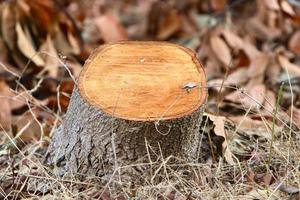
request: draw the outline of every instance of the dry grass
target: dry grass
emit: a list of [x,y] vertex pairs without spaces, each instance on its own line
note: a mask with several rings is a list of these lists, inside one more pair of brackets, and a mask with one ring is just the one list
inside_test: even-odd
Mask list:
[[[40,105],[31,95],[33,91],[26,91],[26,97],[31,96],[27,103],[30,112],[38,123],[41,133],[39,140],[21,141],[22,129],[13,136],[10,132],[2,131],[0,135],[0,199],[7,199],[114,199],[288,199],[299,194],[300,182],[300,141],[299,130],[294,130],[286,120],[274,114],[277,121],[285,122],[277,129],[266,126],[265,130],[251,130],[255,132],[246,132],[239,129],[241,124],[237,124],[230,128],[231,134],[229,141],[229,148],[234,155],[235,165],[229,165],[221,158],[214,162],[210,159],[203,163],[186,163],[176,158],[171,157],[165,158],[161,157],[155,162],[131,166],[122,166],[116,170],[115,176],[105,180],[103,177],[88,177],[84,175],[66,175],[62,177],[55,175],[55,168],[43,165],[43,156],[47,149],[51,136],[57,125],[61,120],[61,116]],[[135,184],[117,176],[118,172],[128,168],[141,167],[150,165],[150,169],[143,177],[139,177],[140,183]],[[56,119],[52,127],[48,127],[50,135],[44,134],[45,124],[39,121],[31,109],[39,107]],[[249,110],[245,110],[245,117],[250,114]],[[249,95],[241,90],[243,95]],[[270,140],[269,135],[273,135]]]

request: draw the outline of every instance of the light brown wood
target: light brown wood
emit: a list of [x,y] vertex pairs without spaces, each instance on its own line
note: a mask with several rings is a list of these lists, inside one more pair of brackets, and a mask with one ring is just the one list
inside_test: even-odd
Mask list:
[[192,51],[181,46],[165,42],[136,42],[129,41],[105,45],[95,51],[86,62],[80,75],[78,85],[81,96],[89,103],[97,107],[102,111],[119,118],[138,121],[145,121],[162,120],[178,118],[188,115],[197,110],[204,103],[207,94],[206,89],[206,80],[203,68]]

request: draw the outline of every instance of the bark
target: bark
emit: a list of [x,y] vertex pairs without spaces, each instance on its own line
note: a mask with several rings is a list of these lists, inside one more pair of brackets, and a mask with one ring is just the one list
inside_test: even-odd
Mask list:
[[117,171],[122,174],[127,174],[131,173],[138,174],[143,173],[144,168],[135,167],[135,169],[129,172],[125,168],[119,169],[127,165],[134,165],[138,163],[153,162],[162,157],[166,158],[171,155],[189,162],[197,162],[210,151],[204,152],[199,145],[201,136],[199,132],[204,105],[197,111],[190,115],[182,118],[170,120],[154,122],[142,122],[125,120],[113,117],[102,112],[94,106],[88,104],[80,95],[76,87],[73,92],[68,110],[65,116],[64,122],[56,131],[46,154],[45,160],[48,165],[55,165],[63,176],[66,172],[103,177],[110,176]]

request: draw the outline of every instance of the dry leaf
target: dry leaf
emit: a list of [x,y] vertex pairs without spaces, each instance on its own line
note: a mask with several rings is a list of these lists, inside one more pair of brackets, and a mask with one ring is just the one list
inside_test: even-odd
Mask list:
[[248,88],[247,90],[242,92],[238,90],[231,93],[225,97],[226,100],[243,105],[244,108],[246,109],[250,108],[255,109],[259,109],[265,100],[265,98],[266,86],[262,84],[258,84]]
[[[58,53],[56,50],[50,35],[48,35],[46,40],[44,44],[40,46],[40,51],[45,53],[47,54],[43,55],[45,61],[45,65],[44,68],[49,72],[49,76],[56,78],[58,74],[58,69],[60,65]],[[48,54],[50,55],[47,55]]]
[[273,111],[275,108],[276,100],[276,96],[274,92],[270,90],[267,90],[266,93],[265,97],[265,101],[263,105],[264,105],[264,110],[268,113],[266,114],[271,114],[268,112],[273,112]]
[[[13,124],[17,127],[17,131],[18,139],[20,139],[24,142],[27,142],[38,141],[42,135],[44,136],[48,136],[49,132],[48,127],[44,125],[47,125],[45,124],[52,125],[56,118],[52,115],[41,110],[36,107],[33,108],[31,108],[31,111],[27,111],[23,114],[20,116],[14,116],[13,119]],[[42,119],[43,122],[39,122],[35,119]]]
[[226,160],[229,164],[235,164],[234,160],[233,159],[232,154],[228,146],[227,137],[225,130],[225,117],[221,116],[217,116],[209,114],[206,114],[209,118],[214,124],[215,125],[214,130],[215,134],[224,138],[224,143],[223,141],[222,146],[223,154]]
[[70,31],[67,33],[68,40],[70,44],[70,45],[72,48],[74,54],[76,55],[80,54],[81,50],[80,46],[78,41]]
[[247,82],[248,80],[247,71],[249,70],[246,68],[238,68],[238,69],[233,72],[234,73],[229,74],[226,80],[226,83],[232,85],[240,85]]
[[74,52],[71,46],[67,40],[67,39],[62,31],[63,30],[58,30],[54,38],[53,39],[54,45],[56,49],[56,51],[62,54],[62,55],[66,55],[73,54]]
[[79,77],[79,75],[82,69],[82,65],[76,62],[67,62],[67,65],[70,70],[71,68],[71,71],[73,75],[75,78]]
[[265,125],[264,125],[263,121],[259,120],[255,120],[251,118],[248,116],[230,116],[232,117],[228,117],[232,122],[238,126],[239,130],[243,130],[243,131],[247,132],[247,130],[256,129],[265,129]]
[[260,54],[260,53],[254,45],[247,41],[244,41],[242,46],[242,50],[243,50],[250,60],[256,59],[254,58]]
[[280,36],[281,32],[281,30],[280,29],[276,29],[274,28],[268,27],[261,21],[257,18],[255,17],[253,18],[247,22],[247,26],[246,26],[248,31],[255,36],[260,39],[265,40],[271,40]]
[[227,3],[227,0],[211,0],[211,5],[213,9],[213,10],[218,11],[222,11],[224,10]]
[[10,94],[10,90],[8,86],[5,82],[4,80],[0,80],[0,103],[1,101],[0,108],[0,130],[2,130],[2,128],[7,131],[10,129],[11,123],[12,122],[11,115],[11,109],[9,96]]
[[281,71],[281,67],[278,62],[275,58],[275,56],[272,56],[270,59],[270,63],[267,68],[265,73],[266,77],[266,80],[272,84],[273,85],[275,85],[276,84]]
[[300,109],[295,107],[291,108],[293,107],[290,107],[288,112],[291,113],[292,113],[293,120],[298,127],[299,129],[300,127]]
[[230,46],[231,48],[240,49],[241,49],[243,45],[243,41],[239,36],[234,33],[229,29],[224,29],[223,31],[222,29],[222,34],[227,42]]
[[112,14],[108,14],[95,18],[95,24],[98,28],[105,42],[114,42],[128,39],[126,31],[123,27],[121,23],[119,21],[117,17],[116,17]]
[[299,55],[300,53],[300,31],[296,31],[292,36],[289,41],[288,46],[290,50],[294,52],[294,53]]
[[280,6],[277,0],[263,0],[265,5],[269,8],[267,9],[275,10],[276,11],[280,10]]
[[231,53],[229,48],[223,40],[218,36],[211,36],[210,39],[210,45],[212,49],[212,50],[215,55],[221,62],[224,66],[229,66],[231,61]]
[[16,38],[15,27],[16,21],[15,16],[12,11],[11,7],[9,4],[5,4],[5,6],[3,6],[1,15],[1,24],[0,22],[2,34],[3,39],[10,49],[13,50]]
[[290,62],[286,57],[282,55],[278,55],[278,59],[279,63],[283,69],[285,71],[283,72],[287,72],[291,75],[298,76],[300,76],[300,67]]
[[267,67],[269,60],[269,56],[265,53],[261,53],[252,60],[251,59],[251,63],[248,69],[248,77],[251,78],[263,75]]
[[286,1],[281,1],[281,5],[282,11],[283,11],[291,16],[297,15],[296,14],[291,5]]
[[45,64],[43,60],[40,55],[37,54],[37,52],[33,46],[31,38],[30,40],[23,30],[19,22],[16,25],[17,39],[17,43],[20,51],[28,58],[32,60],[35,64],[39,66],[43,66]]
[[181,21],[182,23],[181,17],[178,12],[177,10],[173,10],[164,18],[163,18],[158,27],[157,39],[162,40],[168,39],[171,36],[178,31],[179,31],[182,25]]

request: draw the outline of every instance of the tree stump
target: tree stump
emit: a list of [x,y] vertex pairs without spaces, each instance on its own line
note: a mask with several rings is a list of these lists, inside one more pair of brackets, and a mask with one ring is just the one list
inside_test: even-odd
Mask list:
[[78,86],[74,89],[63,124],[58,128],[47,151],[45,161],[49,164],[54,164],[64,172],[69,172],[87,175],[100,176],[110,175],[126,166],[144,162],[154,162],[159,157],[175,156],[188,162],[197,162],[202,153],[199,147],[199,128],[201,123],[202,115],[207,94],[205,74],[201,65],[192,51],[178,45],[164,42],[131,42],[130,41],[104,45],[94,51],[85,64],[78,81]]

